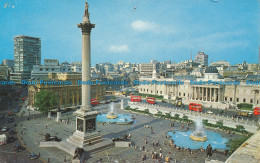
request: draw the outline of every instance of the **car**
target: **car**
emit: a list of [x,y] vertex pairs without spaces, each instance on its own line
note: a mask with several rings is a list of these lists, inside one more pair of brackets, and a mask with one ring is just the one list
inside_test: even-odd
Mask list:
[[16,137],[15,139],[11,134],[9,137],[8,135],[8,141],[7,139],[8,143],[10,143],[16,141]]
[[207,111],[208,114],[213,114],[213,112],[211,111]]
[[11,135],[13,135],[17,133],[16,131],[12,130],[10,130],[9,133]]
[[7,132],[9,130],[8,127],[3,127],[1,131],[3,132]]
[[32,160],[39,158],[39,155],[34,153],[32,153],[27,156]]
[[20,152],[24,150],[25,148],[20,145],[16,145],[15,144],[14,149],[16,152]]

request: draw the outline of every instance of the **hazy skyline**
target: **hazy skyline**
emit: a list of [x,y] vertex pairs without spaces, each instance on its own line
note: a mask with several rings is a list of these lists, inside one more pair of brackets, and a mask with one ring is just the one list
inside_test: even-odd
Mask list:
[[[92,65],[103,62],[107,62],[116,63],[121,60],[134,63],[147,63],[153,59],[160,61],[171,60],[177,62],[189,59],[192,52],[193,60],[198,51],[203,51],[209,55],[209,63],[212,61],[225,60],[235,64],[245,60],[250,63],[258,63],[259,45],[260,31],[259,26],[260,14],[259,9],[260,3],[256,0],[231,0],[227,1],[221,0],[214,2],[210,0],[167,0],[163,1],[153,0],[89,0],[90,21],[97,26],[92,30],[91,43]],[[13,38],[17,35],[26,35],[36,37],[40,37],[42,41],[42,59],[58,59],[62,62],[81,61],[81,32],[76,25],[82,21],[84,10],[84,1],[54,0],[7,0],[5,1],[0,1],[0,61],[3,59],[13,59]]]

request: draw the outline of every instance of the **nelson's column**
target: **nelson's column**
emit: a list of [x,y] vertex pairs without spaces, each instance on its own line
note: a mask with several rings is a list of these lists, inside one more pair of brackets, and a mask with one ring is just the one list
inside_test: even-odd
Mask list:
[[[82,103],[81,108],[77,110],[74,114],[76,115],[76,130],[71,137],[67,139],[67,143],[68,142],[74,146],[83,148],[85,147],[92,146],[93,150],[96,146],[99,148],[103,146],[106,146],[112,142],[108,141],[102,141],[102,139],[98,132],[96,130],[96,116],[98,112],[91,109],[91,85],[87,84],[82,84]],[[90,37],[91,31],[95,26],[95,24],[91,24],[89,18],[88,5],[87,1],[85,5],[85,10],[83,18],[83,22],[77,25],[81,29],[82,33],[82,82],[86,82],[91,79],[90,68],[91,61],[90,44]]]
[[[115,146],[111,139],[103,139],[100,134],[96,130],[96,117],[98,113],[91,108],[91,85],[86,85],[82,84],[82,103],[81,108],[74,112],[76,116],[76,130],[73,135],[66,139],[58,143],[50,142],[40,142],[40,147],[56,147],[67,152],[72,155],[74,155],[75,150],[77,147],[84,148],[85,151],[90,153],[99,150],[106,149],[104,148]],[[91,30],[96,26],[90,23],[89,17],[88,6],[87,1],[85,5],[85,10],[83,18],[83,22],[77,25],[81,29],[82,33],[82,81],[86,81],[91,80],[90,71],[90,65],[91,61],[90,52],[90,38]]]

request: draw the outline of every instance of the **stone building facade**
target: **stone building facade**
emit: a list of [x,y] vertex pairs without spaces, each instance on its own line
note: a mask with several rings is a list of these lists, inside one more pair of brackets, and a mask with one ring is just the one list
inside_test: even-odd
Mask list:
[[[139,93],[155,95],[161,95],[166,99],[170,99],[174,100],[177,98],[182,98],[183,103],[188,105],[188,104],[193,102],[202,104],[205,107],[210,107],[223,109],[227,109],[233,107],[240,103],[249,103],[254,105],[252,106],[259,106],[260,102],[260,95],[259,93],[260,89],[260,85],[251,85],[246,83],[246,81],[232,81],[221,78],[220,77],[216,68],[211,66],[206,69],[205,73],[204,78],[185,79],[186,78],[180,79],[169,78],[163,79],[158,79],[154,74],[152,78],[140,78],[140,82],[144,82],[145,83],[138,86]],[[154,84],[144,84],[150,82]],[[211,83],[207,82],[211,81]],[[217,82],[221,84],[217,84]]]
[[[81,75],[77,74],[57,73],[59,74],[49,74],[50,81],[64,81],[62,82],[68,81],[72,83],[70,84],[54,85],[34,84],[28,86],[28,97],[29,101],[28,105],[33,108],[34,108],[36,94],[42,90],[49,90],[55,93],[57,98],[57,104],[62,107],[60,108],[67,107],[81,105],[81,85],[80,85],[76,82],[81,79]],[[91,99],[97,98],[101,101],[105,100],[106,91],[105,90],[105,85],[91,85]]]

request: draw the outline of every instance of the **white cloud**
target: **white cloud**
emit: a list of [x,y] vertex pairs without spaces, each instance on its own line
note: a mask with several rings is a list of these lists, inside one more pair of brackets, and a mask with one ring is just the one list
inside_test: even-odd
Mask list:
[[109,47],[109,51],[112,52],[118,53],[123,52],[128,52],[129,50],[128,45],[124,44],[125,45],[112,45]]
[[133,22],[132,22],[131,26],[134,30],[142,32],[145,31],[152,31],[156,32],[159,28],[159,25],[158,25],[154,23],[140,20],[138,20]]

